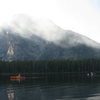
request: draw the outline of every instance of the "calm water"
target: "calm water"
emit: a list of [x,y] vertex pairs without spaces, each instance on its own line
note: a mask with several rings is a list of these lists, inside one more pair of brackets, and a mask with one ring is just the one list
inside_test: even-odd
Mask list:
[[85,81],[83,80],[82,80],[75,82],[75,80],[73,81],[65,82],[59,83],[61,82],[56,83],[55,81],[55,83],[51,83],[47,82],[48,83],[43,82],[39,82],[30,80],[26,81],[27,80],[19,80],[13,81],[15,80],[11,81],[12,80],[4,81],[5,80],[1,81],[0,82],[0,100],[100,100],[100,85],[98,80],[92,79],[90,79]]

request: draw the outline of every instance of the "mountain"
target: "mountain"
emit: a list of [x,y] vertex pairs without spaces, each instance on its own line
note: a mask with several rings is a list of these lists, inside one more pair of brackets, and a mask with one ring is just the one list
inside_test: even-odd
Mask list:
[[51,20],[47,19],[31,19],[29,16],[25,15],[16,15],[13,20],[8,23],[7,24],[0,27],[0,60],[10,61],[15,60],[42,60],[65,59],[74,59],[93,58],[99,58],[100,56],[100,44],[90,39],[89,38],[77,33],[70,30],[64,30],[58,26],[54,24]]

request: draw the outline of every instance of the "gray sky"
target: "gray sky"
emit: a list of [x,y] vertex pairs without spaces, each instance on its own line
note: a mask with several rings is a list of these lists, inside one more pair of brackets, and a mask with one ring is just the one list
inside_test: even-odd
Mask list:
[[38,17],[49,18],[55,23],[64,29],[72,30],[81,34],[83,34],[100,43],[100,0],[0,0],[0,21],[1,23],[8,22],[10,19],[11,21],[12,16],[16,14],[23,13],[27,14],[33,17]]

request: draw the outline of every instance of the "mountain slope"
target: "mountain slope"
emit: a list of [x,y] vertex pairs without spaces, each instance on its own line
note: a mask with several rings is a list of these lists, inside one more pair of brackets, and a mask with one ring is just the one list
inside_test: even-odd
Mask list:
[[1,27],[0,30],[0,60],[10,60],[8,61],[15,60],[43,60],[62,59],[74,59],[91,58],[100,58],[100,44],[82,35],[69,30],[64,30],[59,27],[56,25],[51,21],[46,19],[47,20],[33,20],[26,16],[17,16],[17,20],[16,17],[11,23]]
[[[36,59],[34,60],[38,59],[39,56],[41,51],[43,50],[45,45],[46,45],[46,42],[43,40],[42,40],[38,37],[34,35],[33,38],[34,36],[34,38],[30,40],[31,39],[24,38],[18,35],[14,34],[13,35],[10,31],[10,33],[1,35],[0,42],[0,55],[2,60],[26,60],[24,59],[29,60]],[[10,53],[11,51],[11,55]],[[10,50],[11,49],[13,50]]]

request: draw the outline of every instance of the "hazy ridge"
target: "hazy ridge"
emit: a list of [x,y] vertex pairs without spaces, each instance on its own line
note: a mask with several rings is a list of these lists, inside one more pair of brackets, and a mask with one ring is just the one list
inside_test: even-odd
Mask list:
[[92,58],[99,58],[100,56],[100,44],[80,34],[74,32],[70,30],[64,30],[62,29],[58,26],[54,24],[51,20],[47,19],[31,19],[29,16],[25,15],[17,15],[12,21],[1,27],[0,28],[0,59],[3,60],[38,60],[63,59],[73,59]]

